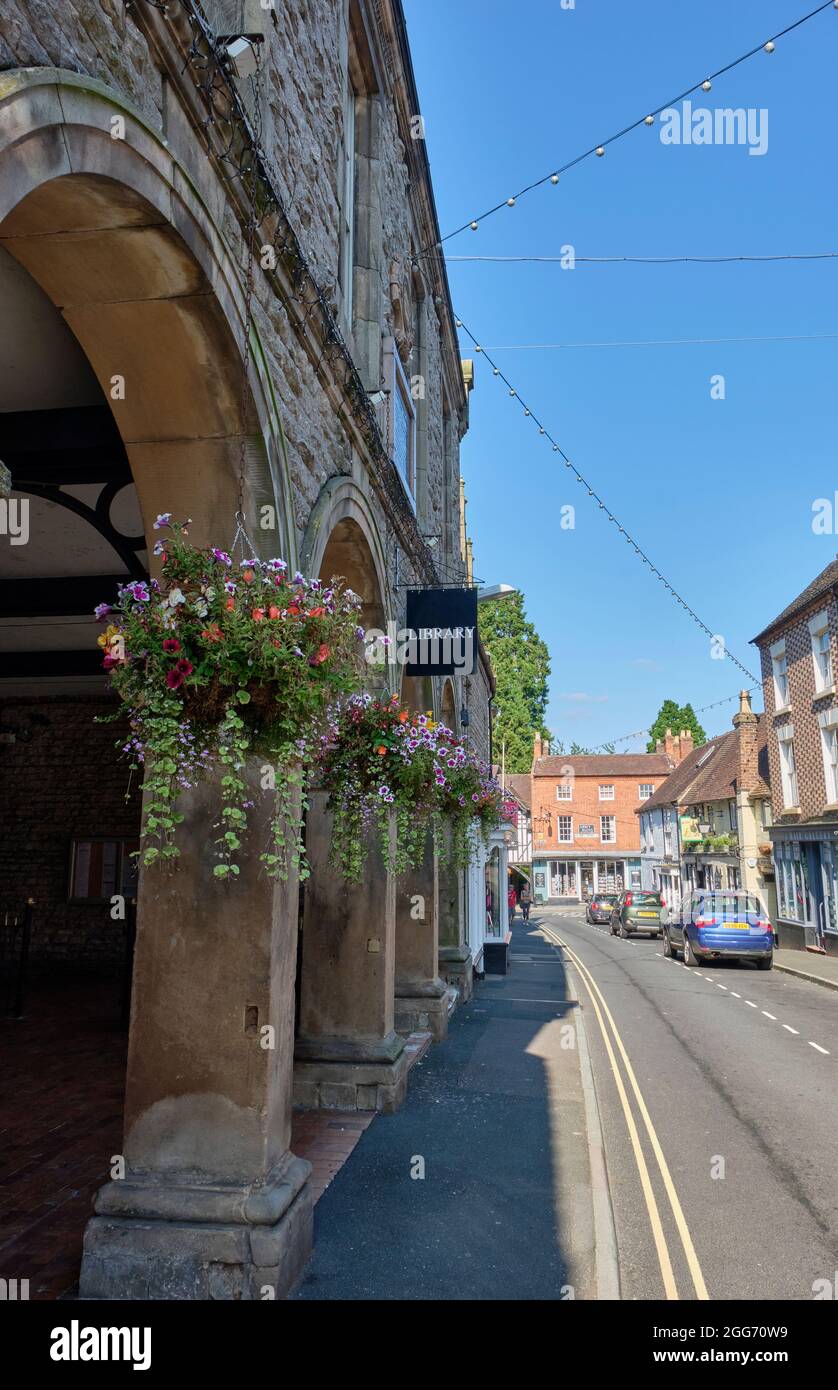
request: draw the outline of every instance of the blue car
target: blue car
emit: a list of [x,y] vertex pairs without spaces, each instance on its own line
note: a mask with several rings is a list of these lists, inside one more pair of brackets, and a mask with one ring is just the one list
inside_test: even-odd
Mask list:
[[684,897],[680,912],[672,915],[663,932],[663,953],[668,958],[682,952],[684,964],[690,966],[727,959],[753,960],[760,970],[770,970],[773,965],[774,935],[772,925],[764,905],[755,894],[742,890],[699,889]]

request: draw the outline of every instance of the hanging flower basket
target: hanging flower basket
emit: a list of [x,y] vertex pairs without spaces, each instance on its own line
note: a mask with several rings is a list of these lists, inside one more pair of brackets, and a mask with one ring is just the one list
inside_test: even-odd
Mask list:
[[247,828],[247,812],[253,807],[243,775],[247,756],[255,752],[267,760],[261,785],[275,794],[271,844],[259,856],[270,876],[286,878],[290,867],[298,867],[304,877],[297,790],[304,792],[304,768],[310,743],[334,698],[358,687],[361,678],[363,629],[358,625],[359,598],[340,584],[289,576],[284,560],[235,560],[220,548],[196,548],[187,541],[188,522],[175,523],[164,513],[154,526],[169,533],[154,546],[162,564],[162,581],[136,582],[121,587],[115,606],[100,604],[95,616],[109,624],[99,639],[113,688],[128,708],[131,733],[123,749],[143,766],[145,795],[140,859],[144,864],[177,859],[176,829],[183,819],[175,804],[178,794],[194,785],[210,769],[220,764],[223,800],[218,823],[216,877],[227,878],[240,873],[236,857]]
[[[445,820],[452,822],[451,855],[456,867],[465,867],[474,852],[474,831],[487,835],[502,819],[503,798],[497,782],[451,730],[433,721],[432,714],[409,714],[397,696],[380,701],[368,695],[354,695],[335,708],[329,730],[322,736],[318,761],[320,784],[329,795],[328,806],[332,813],[331,860],[346,878],[357,882],[362,875],[370,832],[377,831],[385,859],[389,856],[389,824],[391,807],[396,813],[396,845],[393,872],[400,873],[422,865],[428,830],[440,831]],[[446,837],[436,834],[436,851],[442,854]]]

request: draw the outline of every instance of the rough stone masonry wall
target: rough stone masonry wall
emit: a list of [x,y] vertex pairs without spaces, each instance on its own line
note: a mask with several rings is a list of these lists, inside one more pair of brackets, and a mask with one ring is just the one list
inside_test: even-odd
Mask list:
[[[329,290],[336,287],[340,246],[338,188],[345,73],[344,7],[335,0],[289,0],[276,8],[277,25],[266,23],[265,85],[269,125],[266,140],[295,229],[320,285]],[[176,94],[163,98],[161,76],[152,62],[143,36],[119,0],[63,0],[59,6],[39,0],[3,0],[0,68],[53,65],[87,73],[111,85],[137,105],[155,128],[164,131],[164,107]],[[322,484],[334,474],[351,472],[351,453],[346,433],[265,278],[257,277],[257,320],[268,355],[288,450],[295,524],[301,536]],[[427,229],[414,228],[409,196],[409,174],[393,102],[385,92],[380,101],[375,168],[382,232],[379,262],[383,335],[393,330],[389,293],[390,266],[395,261],[403,268],[428,235]],[[431,297],[427,298],[426,343],[427,516],[419,518],[422,532],[439,532],[444,509],[443,411],[439,320]],[[166,120],[166,135],[189,168],[215,180],[185,120]],[[225,234],[239,240],[240,262],[245,261],[237,226],[230,215],[224,219]],[[219,206],[217,186],[207,204]],[[373,505],[384,532],[384,517],[377,503]],[[404,590],[392,597],[403,603]],[[136,0],[138,13],[146,0]],[[411,363],[410,376],[420,370]]]
[[73,699],[5,699],[0,702],[0,730],[17,728],[31,734],[29,741],[0,742],[0,905],[18,907],[33,897],[32,959],[87,965],[122,962],[125,923],[110,920],[109,908],[101,904],[72,904],[68,901],[71,842],[75,838],[94,837],[136,838],[139,828],[140,807],[137,772],[133,775],[131,795],[125,800],[129,782],[128,760],[119,757],[114,743],[128,731],[122,722],[95,724],[95,715],[113,713],[114,704],[106,700],[77,697]]

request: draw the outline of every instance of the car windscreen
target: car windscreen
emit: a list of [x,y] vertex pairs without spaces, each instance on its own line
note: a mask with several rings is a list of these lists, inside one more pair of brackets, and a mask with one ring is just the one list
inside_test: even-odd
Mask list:
[[618,899],[616,894],[596,894],[594,897],[594,901],[602,904],[612,904],[616,903]]
[[642,892],[632,891],[631,896],[631,905],[647,904],[661,906],[661,895],[657,892]]
[[721,891],[712,891],[699,896],[697,904],[698,915],[706,919],[723,922],[749,920],[768,916],[757,896],[749,893],[728,893]]

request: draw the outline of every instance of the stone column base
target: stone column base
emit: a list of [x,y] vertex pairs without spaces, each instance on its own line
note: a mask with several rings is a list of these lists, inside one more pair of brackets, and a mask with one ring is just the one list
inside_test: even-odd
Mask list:
[[96,1215],[87,1224],[78,1296],[84,1300],[221,1300],[260,1301],[285,1298],[301,1274],[312,1251],[313,1205],[309,1180],[312,1165],[289,1154],[262,1187],[235,1188],[226,1183],[215,1186],[131,1178],[106,1184],[95,1200]]
[[448,999],[445,983],[440,979],[424,982],[409,981],[395,986],[394,1013],[396,1030],[405,1036],[418,1031],[430,1031],[435,1042],[443,1041],[448,1033]]
[[379,1042],[350,1041],[339,1039],[298,1039],[295,1046],[293,1104],[309,1109],[372,1110],[393,1114],[401,1107],[406,1095],[408,1061],[403,1039],[394,1032]]
[[473,963],[470,951],[464,945],[454,947],[441,947],[439,953],[439,969],[441,977],[448,983],[455,986],[459,992],[460,1001],[464,1003],[469,1001],[473,995],[474,981]]

